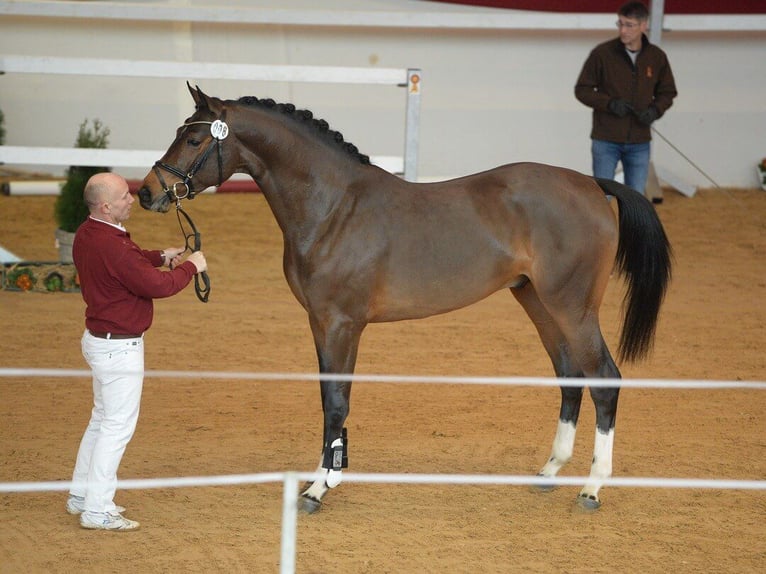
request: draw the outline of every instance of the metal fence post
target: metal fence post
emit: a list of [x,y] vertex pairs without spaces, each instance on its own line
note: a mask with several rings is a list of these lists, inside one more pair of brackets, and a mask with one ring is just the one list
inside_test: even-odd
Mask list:
[[296,473],[292,472],[288,472],[284,475],[283,488],[283,502],[280,569],[280,574],[295,574],[296,550],[298,499],[298,481]]

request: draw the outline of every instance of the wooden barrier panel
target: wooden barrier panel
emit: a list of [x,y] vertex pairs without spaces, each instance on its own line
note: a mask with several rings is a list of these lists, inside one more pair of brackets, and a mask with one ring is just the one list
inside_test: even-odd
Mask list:
[[[230,80],[393,85],[406,88],[404,156],[370,156],[371,162],[394,174],[400,174],[410,181],[416,181],[417,171],[420,113],[420,97],[422,89],[422,72],[418,69],[371,68],[314,66],[281,66],[188,62],[47,57],[12,55],[0,55],[0,74],[13,73],[134,77],[226,79]],[[64,165],[130,167],[150,167],[163,155],[163,151],[6,146],[0,146],[0,163],[12,165]]]

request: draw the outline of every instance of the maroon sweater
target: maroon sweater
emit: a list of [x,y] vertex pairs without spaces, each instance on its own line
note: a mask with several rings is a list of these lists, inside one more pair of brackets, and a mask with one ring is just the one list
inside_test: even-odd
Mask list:
[[78,272],[82,296],[86,304],[86,327],[93,332],[109,332],[117,334],[141,334],[150,327],[153,317],[153,299],[167,297],[177,293],[187,286],[196,272],[196,266],[191,262],[186,261],[171,271],[157,269],[163,264],[161,251],[143,250],[131,240],[128,232],[101,221],[89,217],[77,230],[73,245],[73,259]]

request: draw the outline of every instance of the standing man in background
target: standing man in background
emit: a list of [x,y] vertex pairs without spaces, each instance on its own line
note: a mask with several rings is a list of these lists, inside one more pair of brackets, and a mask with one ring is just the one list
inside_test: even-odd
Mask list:
[[[73,474],[73,484],[66,506],[67,512],[79,516],[82,528],[115,531],[138,530],[139,523],[121,516],[125,509],[114,504],[118,466],[137,425],[144,373],[144,332],[150,327],[153,317],[153,299],[172,296],[186,287],[194,276],[208,268],[202,251],[193,252],[183,263],[180,257],[185,248],[171,248],[160,251],[143,250],[133,242],[122,224],[128,219],[134,199],[124,178],[114,173],[102,172],[91,177],[83,191],[90,215],[76,231],[73,247],[73,258],[80,279],[81,293],[86,304],[84,333],[81,342],[82,352],[92,371],[93,405],[90,420],[81,441]],[[172,271],[158,269],[164,265]]]
[[642,2],[631,1],[623,5],[618,12],[619,37],[598,45],[592,50],[583,67],[575,87],[575,96],[580,102],[593,109],[591,139],[593,177],[614,179],[617,163],[622,162],[625,184],[644,195],[648,176],[651,147],[651,124],[670,108],[677,93],[673,76],[667,56],[660,48],[650,43],[646,35],[649,17],[648,9]]

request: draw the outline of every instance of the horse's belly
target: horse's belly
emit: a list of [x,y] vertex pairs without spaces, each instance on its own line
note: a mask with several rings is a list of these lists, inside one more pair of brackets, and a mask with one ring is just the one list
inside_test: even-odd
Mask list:
[[448,312],[465,307],[481,300],[501,289],[513,286],[525,280],[521,274],[508,269],[504,272],[489,273],[475,273],[470,270],[458,271],[449,275],[430,275],[422,272],[414,272],[410,275],[391,282],[372,299],[370,322],[382,322],[421,318]]

